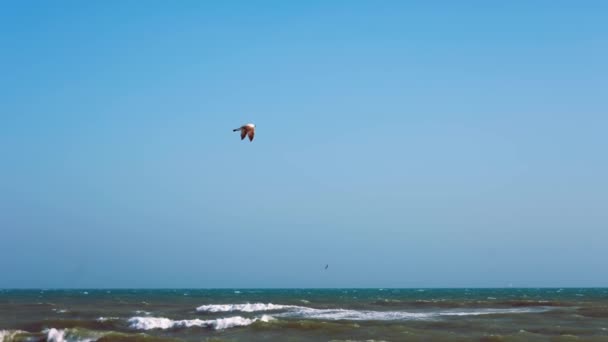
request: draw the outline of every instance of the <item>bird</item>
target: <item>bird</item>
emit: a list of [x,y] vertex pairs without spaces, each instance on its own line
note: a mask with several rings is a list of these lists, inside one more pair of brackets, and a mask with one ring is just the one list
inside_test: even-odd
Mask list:
[[255,133],[255,125],[251,123],[249,123],[235,129],[233,129],[233,132],[240,131],[241,133],[241,140],[242,140],[247,136],[251,142],[252,141],[253,141]]
[[326,271],[328,268],[328,264],[326,264],[325,269]]

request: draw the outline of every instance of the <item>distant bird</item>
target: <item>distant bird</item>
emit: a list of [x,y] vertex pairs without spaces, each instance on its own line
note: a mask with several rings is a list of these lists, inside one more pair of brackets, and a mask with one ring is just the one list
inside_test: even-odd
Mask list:
[[241,133],[241,140],[243,140],[247,135],[250,141],[254,140],[255,131],[255,125],[251,123],[249,123],[244,125],[239,128],[234,129],[233,132],[240,131]]
[[326,264],[325,269],[326,271],[328,268],[328,264]]

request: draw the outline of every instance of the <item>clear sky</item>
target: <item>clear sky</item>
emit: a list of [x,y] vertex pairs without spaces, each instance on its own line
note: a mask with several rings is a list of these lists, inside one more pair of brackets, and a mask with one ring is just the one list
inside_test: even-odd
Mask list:
[[[0,7],[0,287],[353,287],[608,286],[608,2],[602,1],[4,1]],[[250,121],[257,125],[256,141],[249,143],[230,130]]]

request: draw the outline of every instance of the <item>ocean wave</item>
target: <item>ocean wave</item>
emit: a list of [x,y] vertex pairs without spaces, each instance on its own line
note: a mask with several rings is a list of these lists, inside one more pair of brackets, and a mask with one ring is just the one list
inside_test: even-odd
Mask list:
[[507,308],[530,307],[552,307],[569,306],[570,304],[558,301],[538,300],[500,300],[494,297],[487,297],[487,300],[468,300],[464,301],[460,300],[438,299],[403,300],[387,298],[379,298],[371,303],[371,304],[383,307],[418,308],[491,308]]
[[47,331],[47,342],[64,342],[65,340],[65,330],[60,330],[53,328],[52,328]]
[[102,337],[103,333],[94,333],[90,332],[86,333],[80,329],[59,329],[51,328],[43,331],[46,335],[46,342],[93,342],[97,340]]
[[0,342],[9,342],[16,338],[16,336],[26,332],[19,330],[0,330]]
[[117,317],[102,317],[104,316],[97,318],[96,321],[99,322],[103,322],[115,320],[119,320],[119,318]]
[[238,316],[208,320],[195,319],[187,320],[174,320],[162,317],[133,317],[128,320],[130,328],[140,330],[148,330],[159,329],[163,330],[170,329],[197,327],[211,328],[217,330],[221,330],[234,327],[249,325],[257,321],[267,322],[273,319],[271,316],[264,315],[261,317],[257,318],[246,318]]
[[230,312],[234,311],[247,312],[270,311],[284,311],[279,313],[274,313],[273,316],[277,317],[292,318],[315,319],[338,320],[375,320],[379,321],[400,320],[421,320],[438,318],[442,316],[470,316],[543,312],[549,309],[545,307],[499,308],[454,309],[448,310],[422,311],[385,311],[338,309],[322,309],[303,306],[257,303],[251,304],[228,304],[204,305],[197,308],[198,312]]
[[231,312],[235,311],[240,312],[250,312],[269,311],[273,311],[299,308],[298,306],[286,305],[278,305],[270,303],[266,304],[262,303],[247,303],[245,304],[219,304],[205,305],[199,306],[196,310],[199,312]]
[[420,312],[392,311],[371,311],[365,310],[361,311],[357,310],[339,309],[317,309],[305,307],[300,307],[283,313],[275,314],[276,317],[310,319],[339,320],[374,320],[378,321],[397,320],[406,320],[427,319],[432,317],[432,313]]
[[97,330],[92,330],[84,328],[68,328],[64,329],[52,328],[47,328],[37,332],[31,332],[20,330],[0,330],[0,342],[13,342],[34,341],[57,342],[82,342],[107,341],[148,341],[148,340],[157,342],[163,340],[140,332],[136,334],[131,334],[110,330],[101,331]]
[[534,308],[487,309],[465,310],[456,311],[450,310],[419,312],[397,311],[378,311],[364,310],[332,309],[318,309],[303,307],[298,307],[297,309],[274,315],[277,317],[315,319],[340,320],[360,320],[383,321],[406,320],[420,320],[435,319],[444,316],[476,316],[481,315],[514,314],[540,312],[546,311],[546,309]]
[[480,309],[464,311],[451,311],[439,312],[439,316],[473,316],[484,315],[507,314],[537,313],[547,311],[549,310],[546,308],[508,308],[506,309]]

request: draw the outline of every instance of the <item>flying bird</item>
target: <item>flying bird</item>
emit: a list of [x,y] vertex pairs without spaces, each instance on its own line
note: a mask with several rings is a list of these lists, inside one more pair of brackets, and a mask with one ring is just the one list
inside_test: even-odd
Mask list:
[[255,125],[251,123],[249,123],[244,125],[239,128],[233,129],[233,132],[240,131],[241,133],[240,135],[242,140],[247,136],[251,142],[254,138],[255,132]]
[[325,269],[326,271],[328,268],[328,264],[326,264]]

